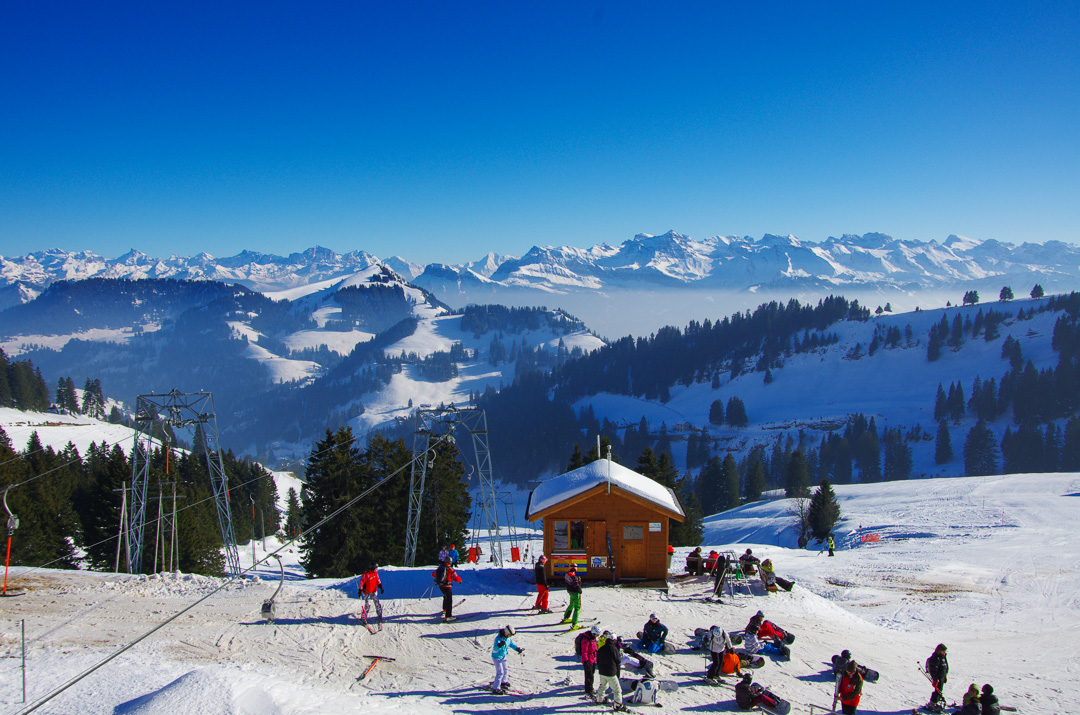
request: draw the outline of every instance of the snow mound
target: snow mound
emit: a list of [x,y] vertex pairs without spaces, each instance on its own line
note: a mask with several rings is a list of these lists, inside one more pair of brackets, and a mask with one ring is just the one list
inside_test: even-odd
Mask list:
[[196,670],[185,674],[159,690],[117,706],[114,711],[115,715],[171,715],[178,712],[185,712],[194,715],[275,715],[282,712],[275,704],[272,696],[256,682],[246,682],[263,679],[256,676],[240,673],[235,669],[214,667]]

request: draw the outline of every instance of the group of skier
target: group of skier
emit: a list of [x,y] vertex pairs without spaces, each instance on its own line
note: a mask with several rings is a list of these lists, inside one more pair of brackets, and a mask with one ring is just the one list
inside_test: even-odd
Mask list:
[[[782,657],[788,657],[793,636],[766,619],[762,611],[757,611],[736,641],[719,626],[698,630],[699,647],[708,648],[710,659],[705,681],[715,685],[721,675],[742,675],[735,689],[736,703],[745,710],[757,708],[770,712],[786,711],[791,705],[753,681],[753,675],[742,670],[748,666],[759,667],[763,661],[758,657],[756,666],[751,659],[758,653],[771,650]],[[585,694],[598,702],[603,701],[609,689],[615,710],[625,710],[620,679],[623,666],[641,669],[649,679],[655,678],[653,664],[619,637],[595,625],[575,638],[575,651],[583,666]],[[833,661],[836,684],[833,703],[838,701],[845,715],[856,715],[865,680],[876,681],[878,674],[855,661],[845,649]],[[929,703],[919,709],[929,713],[943,713],[947,702],[942,692],[949,673],[946,645],[940,643],[926,662],[924,673],[934,687]],[[358,579],[357,596],[362,600],[361,617],[365,626],[372,605],[377,616],[378,629],[382,631],[383,611],[379,597],[384,591],[377,564],[373,561]],[[491,653],[496,673],[491,689],[499,693],[510,693],[506,660],[509,651],[524,652],[512,639],[517,631],[508,624],[497,632]],[[462,582],[454,567],[456,553],[452,546],[440,552],[441,562],[432,575],[443,596],[443,622],[453,621],[453,584]],[[1001,707],[991,685],[986,683],[980,690],[973,682],[965,693],[960,715],[1000,715]],[[637,635],[643,651],[651,653],[674,652],[666,642],[669,630],[654,612]],[[570,599],[560,624],[570,624],[571,630],[577,629],[581,608],[582,581],[572,564],[562,577]],[[532,609],[542,614],[550,614],[546,555],[540,555],[535,565],[537,596]],[[760,563],[748,548],[739,559],[743,572],[765,569],[768,559]],[[728,566],[723,556],[710,554],[710,561],[726,570]]]

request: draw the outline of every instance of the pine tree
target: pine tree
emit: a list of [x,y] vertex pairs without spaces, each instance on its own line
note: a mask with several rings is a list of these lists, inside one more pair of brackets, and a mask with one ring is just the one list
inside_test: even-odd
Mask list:
[[760,459],[752,462],[746,481],[746,488],[745,493],[747,502],[759,501],[767,485],[764,464]]
[[948,403],[946,394],[941,383],[939,383],[934,406],[934,419],[939,422],[945,419],[948,415]]
[[327,517],[359,493],[357,467],[360,456],[355,446],[351,428],[343,427],[332,433],[327,429],[324,439],[317,443],[308,459],[305,485],[302,490],[303,519],[310,530],[301,547],[302,557],[309,578],[342,578],[359,573],[370,559],[370,554],[365,554],[365,543],[375,525],[376,514],[366,504],[357,509],[350,509],[332,521],[318,525]]
[[746,427],[748,424],[748,418],[744,404],[740,398],[734,396],[728,399],[726,410],[726,420],[729,425],[736,428]]
[[566,472],[572,471],[579,468],[585,464],[584,456],[581,451],[579,445],[575,442],[573,452],[569,461],[565,469]]
[[694,491],[689,475],[679,479],[679,486],[677,490],[682,504],[685,517],[683,522],[671,520],[669,526],[669,543],[673,546],[692,546],[700,544],[704,535],[703,512],[701,505]]
[[717,511],[724,511],[737,507],[740,503],[740,486],[737,463],[732,454],[728,452],[721,466],[722,471],[717,501]]
[[900,430],[887,430],[885,441],[885,453],[884,476],[885,480],[891,481],[908,479],[911,475],[913,463],[911,449]]
[[717,427],[724,423],[724,400],[714,400],[712,405],[708,406],[708,423],[712,424],[716,424]]
[[946,420],[940,420],[935,443],[935,464],[945,464],[952,460],[954,455],[949,431],[947,425]]
[[298,536],[303,530],[301,513],[302,509],[297,492],[294,488],[290,487],[287,494],[286,512],[285,519],[285,533],[287,537],[292,538]]
[[713,456],[702,469],[696,481],[696,492],[703,512],[706,516],[714,514],[720,511],[720,497],[722,488],[723,474],[722,462],[719,457]]
[[964,454],[965,472],[966,476],[983,476],[998,473],[998,453],[993,434],[981,419],[969,432],[965,441]]
[[823,480],[811,497],[808,509],[808,523],[811,535],[815,538],[822,540],[828,537],[841,515],[841,509],[835,494],[828,480]]
[[788,498],[804,498],[809,496],[809,472],[805,456],[801,450],[796,450],[792,454],[787,467],[785,486],[785,493]]
[[1033,299],[1040,299],[1044,297],[1045,293],[1043,287],[1039,284],[1035,284],[1033,288],[1030,293],[1030,297]]

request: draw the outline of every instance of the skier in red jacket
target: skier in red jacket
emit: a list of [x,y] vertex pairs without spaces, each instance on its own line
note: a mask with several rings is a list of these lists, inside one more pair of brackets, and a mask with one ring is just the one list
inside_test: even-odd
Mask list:
[[377,572],[377,563],[372,562],[367,570],[361,575],[358,585],[358,597],[363,600],[361,615],[362,621],[366,627],[369,608],[369,602],[373,600],[377,615],[379,630],[382,630],[383,613],[379,595],[383,590],[381,580]]
[[843,676],[839,684],[837,694],[842,706],[843,715],[855,715],[860,701],[863,684],[863,678],[858,672],[855,660],[849,660]]

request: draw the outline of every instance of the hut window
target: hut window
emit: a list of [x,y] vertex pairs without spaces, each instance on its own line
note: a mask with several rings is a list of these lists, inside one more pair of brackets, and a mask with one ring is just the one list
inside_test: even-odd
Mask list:
[[644,537],[644,527],[641,525],[623,525],[623,541],[636,540],[642,540]]
[[584,550],[585,525],[585,521],[553,521],[553,550]]

